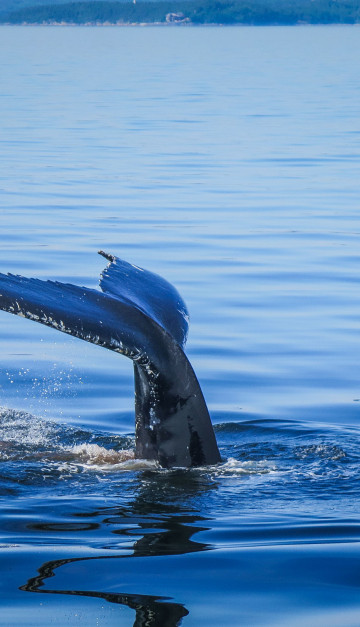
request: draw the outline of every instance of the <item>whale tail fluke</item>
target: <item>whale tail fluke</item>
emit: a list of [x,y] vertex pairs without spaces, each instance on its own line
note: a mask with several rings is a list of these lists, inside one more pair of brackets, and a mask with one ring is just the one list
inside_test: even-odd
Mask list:
[[135,430],[136,454],[140,458],[157,460],[163,467],[187,467],[218,463],[220,457],[209,415],[201,389],[190,363],[183,350],[186,340],[188,328],[188,313],[182,298],[174,287],[160,276],[137,267],[106,253],[99,251],[109,262],[101,276],[100,285],[102,291],[56,282],[0,274],[0,309],[24,317],[127,356],[134,361],[135,389]]

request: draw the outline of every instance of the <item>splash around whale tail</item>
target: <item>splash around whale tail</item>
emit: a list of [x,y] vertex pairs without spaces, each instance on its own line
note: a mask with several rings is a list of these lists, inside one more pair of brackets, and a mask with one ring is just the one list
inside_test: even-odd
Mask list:
[[156,460],[164,468],[200,466],[220,462],[220,456],[208,411],[201,389],[190,363],[183,350],[186,341],[188,326],[188,316],[185,304],[176,289],[161,277],[100,251],[109,263],[101,275],[100,284],[101,291],[58,282],[46,281],[7,274],[0,274],[0,309],[33,320],[84,340],[104,347],[124,355],[133,360],[135,381],[135,430],[136,454],[138,458]]

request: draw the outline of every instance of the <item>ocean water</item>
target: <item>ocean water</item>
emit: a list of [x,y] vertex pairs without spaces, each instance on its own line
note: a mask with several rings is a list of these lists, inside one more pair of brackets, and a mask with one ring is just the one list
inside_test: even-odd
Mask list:
[[217,467],[167,471],[134,459],[134,400],[132,362],[118,355],[21,318],[0,311],[0,513],[1,625],[12,626],[85,625],[91,627],[319,626],[354,627],[360,625],[360,466],[360,223],[359,214],[360,116],[360,43],[358,27],[170,28],[1,27],[0,150],[0,271],[96,287],[105,261],[95,253],[100,248],[164,276],[180,290],[192,316],[187,351],[207,400],[223,460]]

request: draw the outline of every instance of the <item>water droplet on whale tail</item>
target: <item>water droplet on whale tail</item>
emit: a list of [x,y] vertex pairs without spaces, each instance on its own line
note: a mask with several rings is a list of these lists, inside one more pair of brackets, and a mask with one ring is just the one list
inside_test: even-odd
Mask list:
[[188,315],[186,305],[175,288],[160,276],[130,264],[110,254],[99,251],[109,262],[101,275],[100,282],[101,291],[59,282],[45,281],[8,274],[0,274],[0,309],[27,318],[124,355],[133,360],[135,383],[135,424],[136,458],[155,460],[165,468],[199,466],[219,463],[220,456],[208,411],[201,389],[191,365],[184,352],[188,328]]

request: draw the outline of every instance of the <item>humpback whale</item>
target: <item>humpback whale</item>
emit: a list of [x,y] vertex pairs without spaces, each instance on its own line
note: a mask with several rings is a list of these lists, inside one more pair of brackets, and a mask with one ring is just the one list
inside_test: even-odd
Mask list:
[[0,274],[0,309],[13,314],[27,318],[124,355],[133,361],[135,388],[135,453],[137,458],[157,461],[163,468],[192,467],[215,464],[221,460],[206,403],[194,371],[184,351],[188,329],[188,314],[186,306],[177,290],[168,282],[158,275],[133,265],[103,251],[98,252],[109,261],[100,278],[101,291],[69,284],[24,277],[10,274]]

